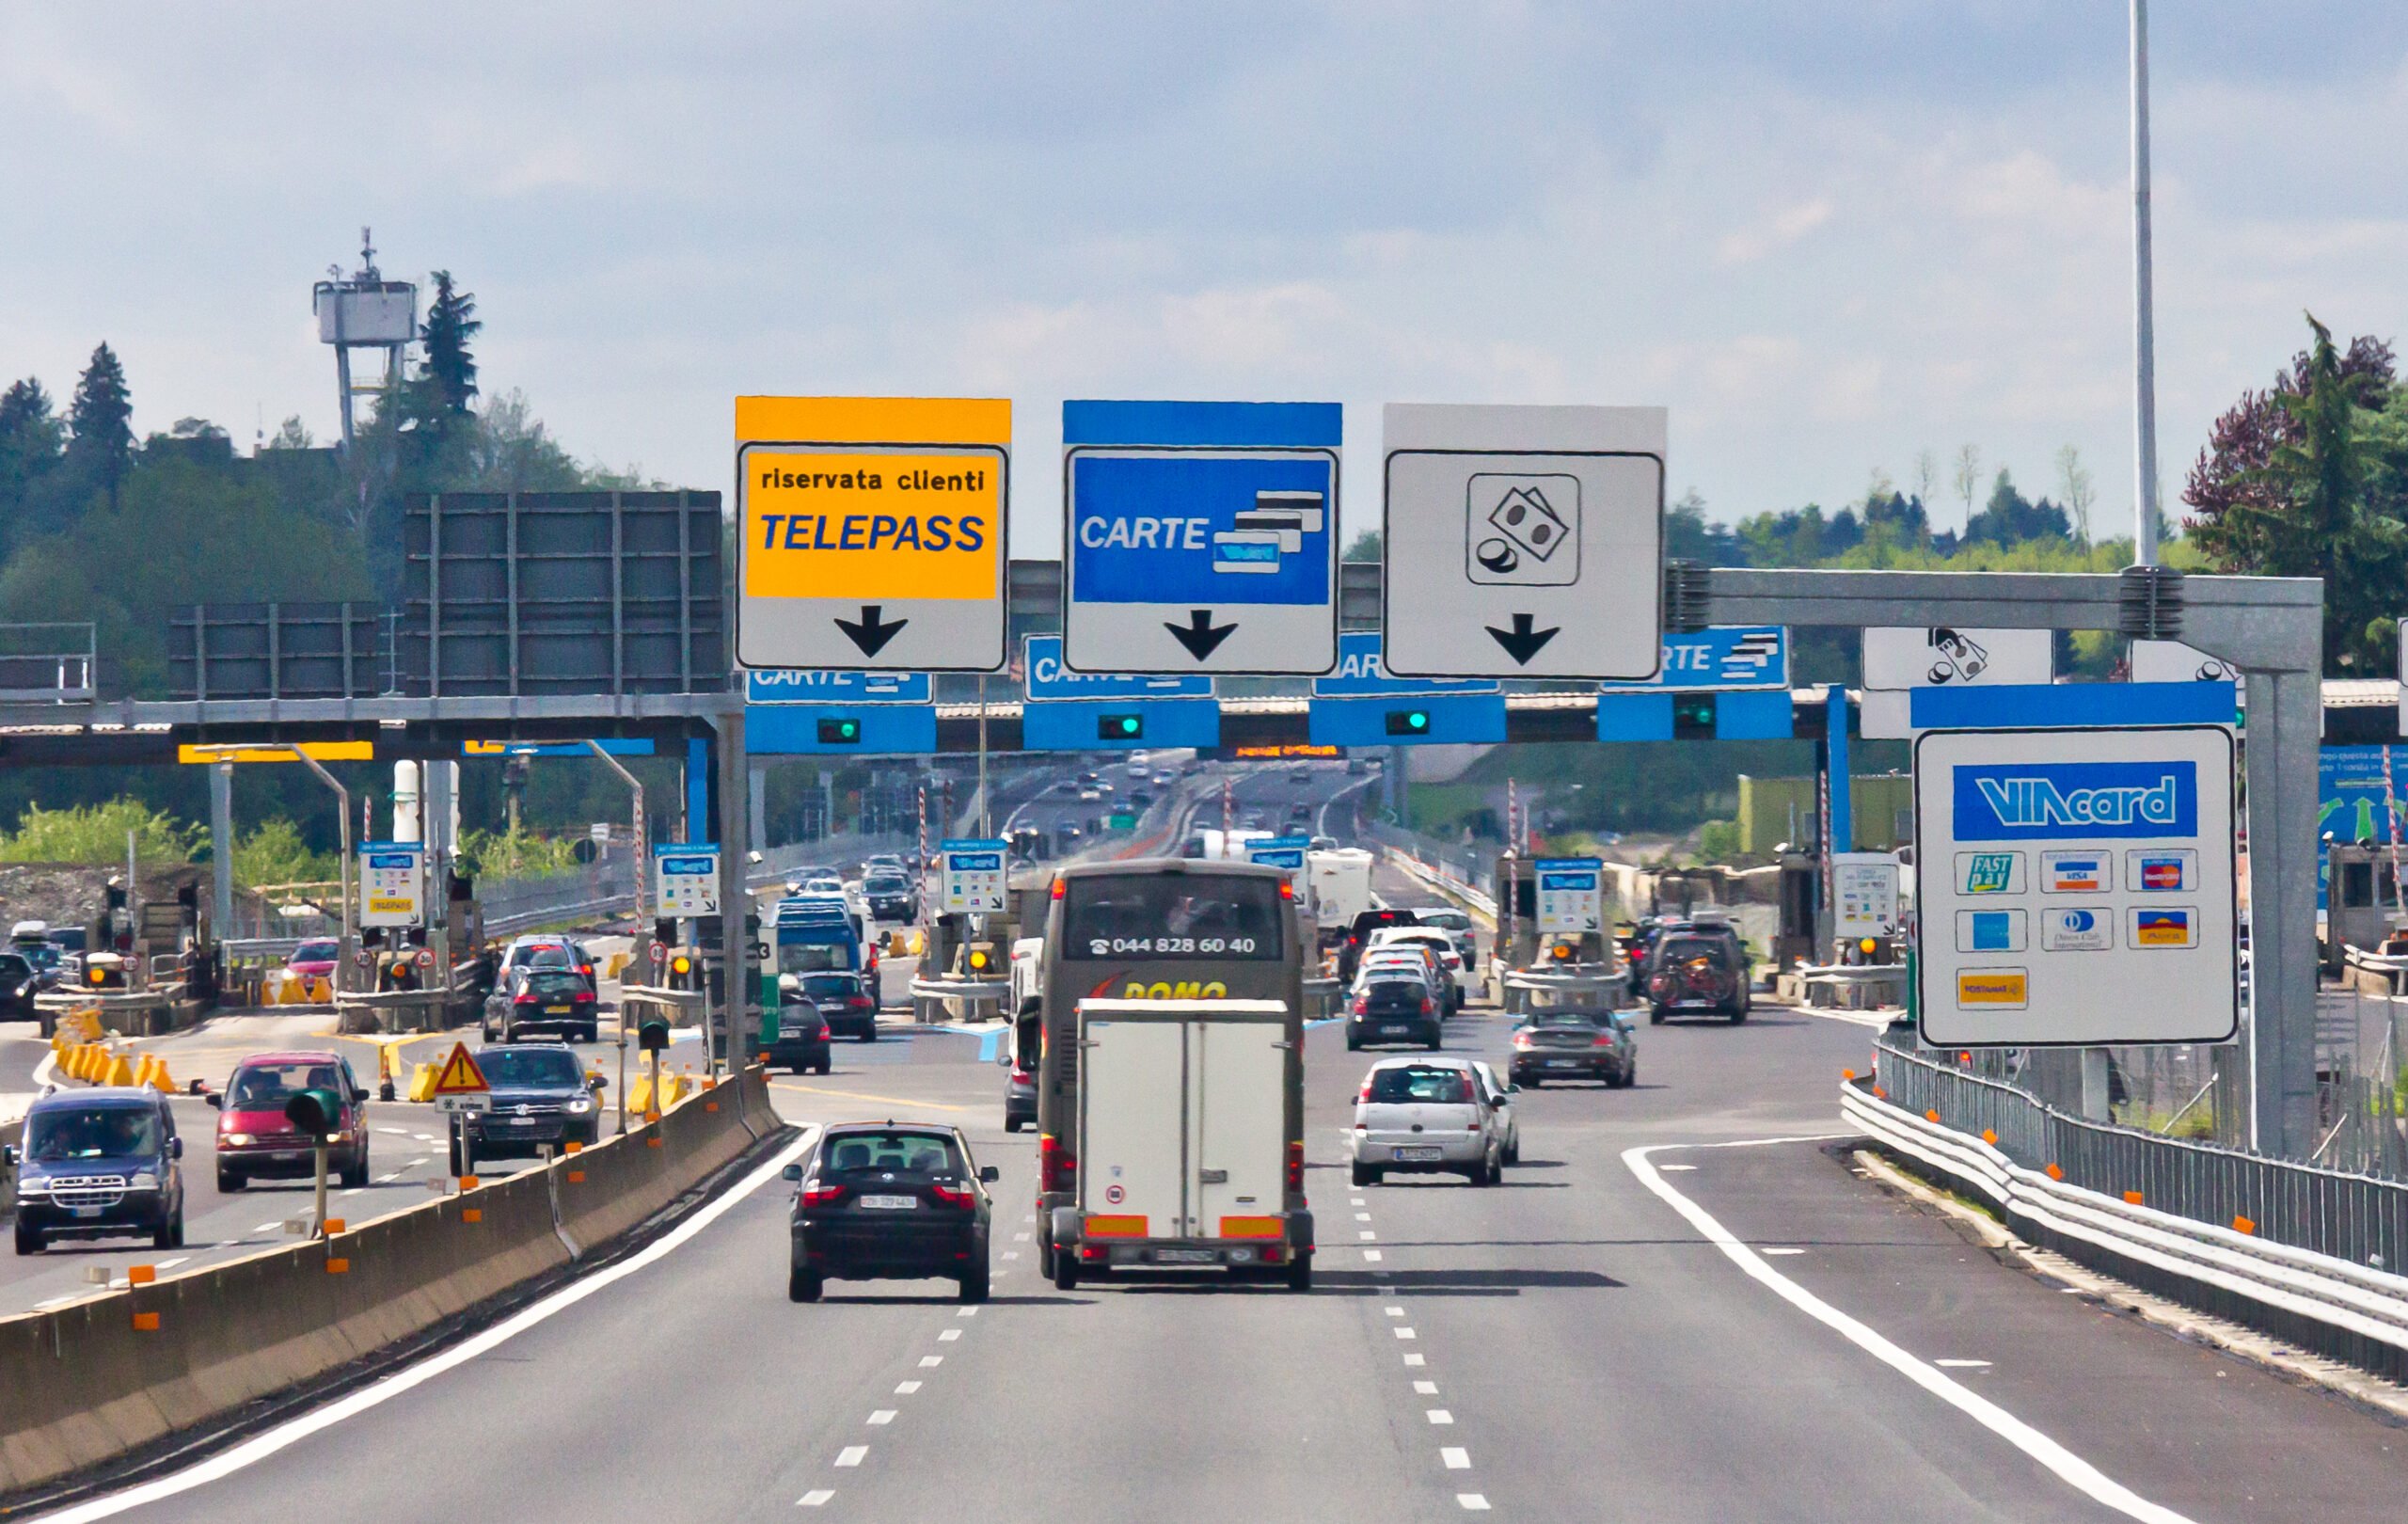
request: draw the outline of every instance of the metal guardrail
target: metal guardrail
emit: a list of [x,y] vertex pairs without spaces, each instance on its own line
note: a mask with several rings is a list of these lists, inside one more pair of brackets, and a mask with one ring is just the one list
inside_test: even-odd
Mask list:
[[[2020,1233],[2070,1258],[2195,1308],[2258,1327],[2395,1380],[2408,1377],[2408,1278],[2397,1274],[2399,1244],[2408,1233],[2408,1188],[2081,1122],[1996,1083],[1952,1072],[1884,1041],[1877,1077],[1843,1086],[1842,1115],[1883,1145],[1986,1196]],[[2024,1160],[2036,1151],[2065,1153],[2036,1168]]]

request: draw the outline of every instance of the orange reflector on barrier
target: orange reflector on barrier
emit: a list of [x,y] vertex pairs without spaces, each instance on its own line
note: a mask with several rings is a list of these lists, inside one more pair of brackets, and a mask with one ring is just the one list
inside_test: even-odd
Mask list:
[[1992,1147],[1997,1147],[1998,1137],[1994,1130],[1986,1129],[1981,1135],[1986,1143]]
[[1887,1100],[1888,1092],[1881,1086],[1876,1085],[1872,1088],[1872,1093],[1878,1099]]
[[654,1149],[657,1149],[663,1147],[663,1140],[657,1135],[646,1138],[646,1147]]
[[1226,1238],[1281,1238],[1284,1233],[1284,1220],[1278,1216],[1244,1215],[1241,1216],[1224,1215],[1219,1220],[1219,1234]]
[[2144,1193],[2134,1190],[2128,1190],[2122,1193],[2124,1200],[2129,1204],[2137,1206],[2144,1204]]
[[586,1178],[584,1170],[571,1170],[566,1173],[569,1183],[579,1184],[584,1183]]
[[714,1101],[706,1101],[705,1107],[705,1113],[716,1113],[720,1110],[718,1103]]
[[329,1258],[325,1262],[325,1273],[332,1275],[347,1274],[352,1266],[348,1258]]
[[583,1145],[579,1140],[570,1139],[565,1142],[565,1152],[572,1154],[577,1153],[582,1151]]
[[1149,1217],[1141,1214],[1094,1214],[1087,1217],[1085,1223],[1085,1236],[1092,1238],[1142,1238],[1148,1236]]
[[2246,1235],[2254,1235],[2256,1226],[2254,1220],[2244,1215],[2236,1215],[2232,1221],[2232,1227],[2235,1231]]
[[327,1218],[325,1225],[325,1231],[329,1236],[346,1231],[347,1224],[345,1219],[338,1218]]
[[2052,1162],[2045,1167],[2045,1172],[2053,1181],[2062,1182],[2064,1178],[2064,1172],[2058,1164]]
[[464,1191],[476,1189],[480,1183],[479,1178],[472,1175],[459,1176],[459,1187]]
[[476,1224],[482,1222],[482,1210],[477,1208],[465,1208],[461,1214],[461,1221],[465,1224]]
[[150,1284],[156,1281],[156,1268],[149,1265],[134,1265],[128,1267],[127,1278],[129,1286],[135,1286]]
[[1941,1120],[1940,1113],[1935,1108],[1926,1110],[1925,1116],[1927,1120],[1936,1124]]
[[160,1325],[160,1313],[154,1312],[137,1312],[133,1314],[132,1323],[135,1331],[143,1332],[151,1332],[158,1331]]
[[1856,1078],[1856,1074],[1853,1069],[1843,1069],[1843,1074],[1844,1080],[1851,1082]]

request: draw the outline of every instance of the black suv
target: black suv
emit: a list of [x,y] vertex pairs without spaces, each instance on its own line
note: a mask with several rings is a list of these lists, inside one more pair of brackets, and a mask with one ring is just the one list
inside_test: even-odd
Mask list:
[[877,1003],[867,979],[860,973],[841,971],[817,971],[799,975],[797,992],[816,1007],[832,1036],[852,1037],[864,1041],[878,1041]]
[[184,1186],[180,1162],[184,1149],[164,1095],[148,1087],[108,1087],[53,1092],[35,1101],[24,1118],[22,1144],[5,1149],[6,1162],[18,1167],[14,1247],[18,1255],[39,1254],[51,1239],[147,1235],[159,1249],[180,1246],[184,1241]]
[[1388,927],[1408,927],[1419,924],[1417,914],[1409,909],[1381,908],[1357,913],[1339,949],[1338,973],[1340,980],[1351,982],[1373,930]]
[[599,1076],[589,1082],[573,1052],[558,1046],[482,1047],[474,1056],[490,1087],[489,1110],[464,1113],[464,1150],[459,1173],[472,1173],[475,1160],[513,1153],[535,1153],[547,1146],[556,1149],[572,1140],[585,1147],[597,1143],[600,1134]]
[[960,1131],[942,1124],[844,1123],[826,1128],[807,1161],[786,1167],[783,1176],[798,1185],[792,1205],[789,1297],[798,1303],[817,1301],[828,1278],[953,1278],[963,1302],[983,1302],[989,1294],[990,1203],[985,1185],[999,1178],[995,1167],[974,1167]]

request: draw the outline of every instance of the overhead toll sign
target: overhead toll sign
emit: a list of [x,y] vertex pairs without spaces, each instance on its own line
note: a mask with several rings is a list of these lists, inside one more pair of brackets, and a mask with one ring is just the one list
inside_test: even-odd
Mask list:
[[655,852],[658,901],[657,913],[663,917],[678,919],[718,915],[720,854],[716,844],[661,844]]
[[947,913],[1000,913],[1006,909],[1007,892],[1006,856],[1008,844],[1001,839],[947,839],[941,842],[941,910]]
[[650,756],[655,754],[655,742],[648,738],[610,738],[591,743],[582,740],[559,742],[510,740],[464,740],[461,744],[463,757],[515,756],[593,757],[596,744],[604,754],[615,756]]
[[1655,678],[1645,683],[1602,685],[1597,712],[1597,738],[1608,742],[1701,738],[1730,739],[1789,738],[1794,735],[1786,629],[1776,626],[1717,627],[1662,637],[1662,666]]
[[2230,1039],[2238,1025],[2232,731],[2223,724],[2131,728],[1925,730],[1915,745],[1916,862],[1950,865],[1919,881],[1919,1020],[1925,1041],[1944,1047],[2213,1042]]
[[1602,686],[1602,691],[1786,690],[1790,687],[1787,629],[1778,626],[1713,627],[1698,631],[1666,634],[1661,640],[1661,665],[1655,678],[1642,683],[1609,683]]
[[1031,751],[1069,751],[1164,747],[1218,747],[1221,714],[1211,677],[1192,675],[1077,673],[1064,665],[1061,635],[1032,635],[1025,638],[1026,703],[1022,710],[1022,746]]
[[1660,666],[1662,525],[1667,416],[1663,408],[1394,405],[1384,408],[1384,633],[1386,668],[1399,675],[1652,679]]
[[[184,764],[229,763],[293,763],[301,760],[289,746],[253,747],[230,744],[180,744],[178,761]],[[299,742],[299,750],[310,758],[321,762],[374,760],[373,741]]]
[[748,704],[927,704],[932,702],[932,683],[927,672],[797,671],[753,671],[746,674]]
[[1067,401],[1064,405],[1065,664],[1079,673],[1232,673],[1307,675],[1328,672],[1336,661],[1337,516],[1341,410],[1337,404]]
[[1499,685],[1495,680],[1402,678],[1391,675],[1381,662],[1381,635],[1367,630],[1341,634],[1338,670],[1315,680],[1308,710],[1308,733],[1312,742],[1339,746],[1370,746],[1423,743],[1494,743],[1505,740],[1506,707]]
[[2053,632],[2046,629],[1941,627],[1868,627],[1862,632],[1862,690],[1860,734],[1868,738],[1906,738],[1914,732],[1909,693],[1915,690],[2051,684],[2053,673]]
[[1011,405],[1004,400],[739,397],[737,401],[738,564],[737,659],[743,668],[927,672],[1000,670],[1005,662],[1006,530]]
[[358,850],[360,907],[358,924],[364,927],[413,927],[424,924],[424,846],[418,842],[365,842]]

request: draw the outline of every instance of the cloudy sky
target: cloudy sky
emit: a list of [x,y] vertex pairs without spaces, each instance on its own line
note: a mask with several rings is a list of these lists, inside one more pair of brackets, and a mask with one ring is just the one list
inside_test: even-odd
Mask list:
[[[1057,537],[1059,403],[1066,395],[1334,400],[1347,404],[1350,518],[1368,523],[1383,400],[1660,404],[1671,409],[1673,490],[1695,486],[1719,516],[1860,497],[1877,468],[1913,489],[1917,454],[1973,444],[2029,488],[2050,487],[2058,447],[2076,444],[2099,477],[2100,523],[2129,524],[2131,486],[2126,8],[2115,0],[1757,0],[1753,3],[1261,3],[638,5],[585,0],[554,6],[0,6],[0,373],[39,375],[62,396],[100,339],[125,357],[143,430],[199,413],[247,441],[289,413],[333,433],[332,358],[314,342],[308,289],[372,224],[388,276],[448,267],[480,298],[487,389],[520,388],[573,452],[696,486],[725,485],[737,392],[1002,394],[1017,404],[1016,551],[1045,554]],[[2408,5],[2195,0],[2155,8],[2161,415],[2169,500],[2212,415],[2299,347],[2307,308],[2343,332],[2408,330]]]

